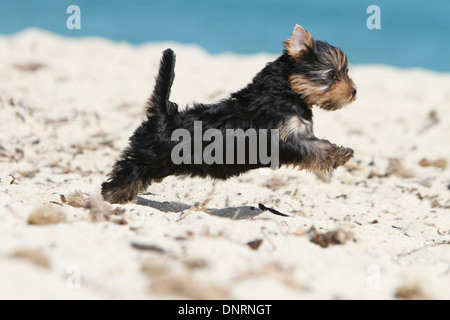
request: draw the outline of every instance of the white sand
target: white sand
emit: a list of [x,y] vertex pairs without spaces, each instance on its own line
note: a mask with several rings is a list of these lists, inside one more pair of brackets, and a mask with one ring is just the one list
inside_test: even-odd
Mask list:
[[[382,66],[352,66],[350,72],[359,89],[357,101],[342,110],[330,113],[315,109],[315,135],[355,149],[355,158],[334,172],[330,182],[324,182],[314,174],[290,169],[258,170],[224,182],[196,179],[167,178],[161,183],[152,185],[137,203],[113,207],[126,209],[122,216],[108,215],[113,209],[98,200],[100,185],[131,134],[144,117],[144,104],[152,89],[161,51],[170,45],[177,54],[176,78],[171,99],[182,105],[195,101],[213,102],[244,86],[268,62],[276,57],[268,55],[240,56],[229,54],[211,56],[198,47],[170,43],[136,46],[99,39],[67,39],[41,31],[30,30],[13,36],[0,39],[0,298],[176,298],[295,299],[308,298],[375,299],[414,298],[450,299],[450,173],[444,161],[450,161],[450,75],[420,70],[403,70]],[[322,247],[310,241],[313,226],[317,235],[336,230],[347,239],[344,243]],[[73,207],[64,202],[77,189],[86,195],[91,209]],[[33,225],[28,223],[30,213],[37,208],[37,214],[53,214],[56,224]],[[259,202],[291,216],[283,217],[257,209]],[[253,251],[246,243],[262,238],[260,247]],[[433,167],[418,164],[424,158],[432,162],[441,159]],[[148,246],[146,251],[135,246]]]

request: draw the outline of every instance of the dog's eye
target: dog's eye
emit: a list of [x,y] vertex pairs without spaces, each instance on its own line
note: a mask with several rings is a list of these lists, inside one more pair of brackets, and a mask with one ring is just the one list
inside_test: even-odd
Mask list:
[[348,74],[348,66],[345,70],[345,74]]
[[327,74],[330,79],[332,80],[336,79],[336,74],[335,70],[330,70]]

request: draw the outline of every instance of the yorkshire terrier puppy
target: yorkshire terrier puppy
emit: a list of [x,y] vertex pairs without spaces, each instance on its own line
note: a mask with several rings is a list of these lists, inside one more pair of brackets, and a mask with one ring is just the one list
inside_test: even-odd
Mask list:
[[[352,149],[339,146],[314,136],[312,116],[312,109],[314,105],[327,110],[336,110],[353,101],[357,92],[354,84],[348,74],[348,61],[342,50],[322,41],[314,40],[310,33],[297,24],[291,37],[284,41],[284,48],[281,56],[261,70],[248,85],[225,100],[208,105],[198,104],[180,111],[176,103],[169,101],[171,87],[174,79],[175,55],[171,49],[164,50],[154,90],[147,104],[147,119],[137,128],[106,181],[102,185],[102,194],[105,200],[114,203],[123,203],[133,200],[138,192],[142,192],[153,182],[157,182],[170,175],[209,177],[217,179],[226,179],[256,168],[274,166],[266,160],[255,159],[254,154],[263,150],[277,154],[277,165],[293,165],[299,168],[319,172],[326,172],[345,164],[353,155]],[[241,129],[240,133],[252,130],[263,132],[254,140],[250,135],[244,134],[244,147],[229,146],[228,132]],[[185,133],[195,138],[180,145],[179,140]],[[212,140],[216,143],[214,151],[204,142]],[[183,151],[182,159],[173,157]],[[208,151],[210,158],[201,159]]]

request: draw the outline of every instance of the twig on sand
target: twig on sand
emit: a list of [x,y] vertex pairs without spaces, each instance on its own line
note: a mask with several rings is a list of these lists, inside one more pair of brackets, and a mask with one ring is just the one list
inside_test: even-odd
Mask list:
[[272,208],[267,207],[263,204],[262,203],[258,204],[258,206],[261,210],[266,211],[268,211],[276,215],[278,215],[286,217],[290,217],[290,216],[284,213],[282,213]]

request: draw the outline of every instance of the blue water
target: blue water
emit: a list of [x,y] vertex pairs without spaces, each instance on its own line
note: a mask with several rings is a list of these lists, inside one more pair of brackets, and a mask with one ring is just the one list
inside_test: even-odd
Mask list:
[[[366,0],[221,0],[108,0],[0,0],[0,34],[12,34],[29,27],[38,27],[71,37],[90,36],[102,36],[118,41],[125,41],[135,44],[157,41],[174,41],[200,45],[211,53],[230,52],[245,54],[260,52],[279,53],[282,48],[282,40],[289,37],[295,24],[300,24],[310,31],[316,39],[325,40],[341,48],[346,52],[351,63],[381,63],[402,67],[418,67],[450,72],[450,0],[382,0],[378,1]],[[66,20],[70,15],[65,12],[70,4],[78,5],[81,10],[81,30],[68,30]],[[381,12],[381,29],[369,30],[365,24],[370,15],[366,13],[367,7],[372,4],[379,5]]]

